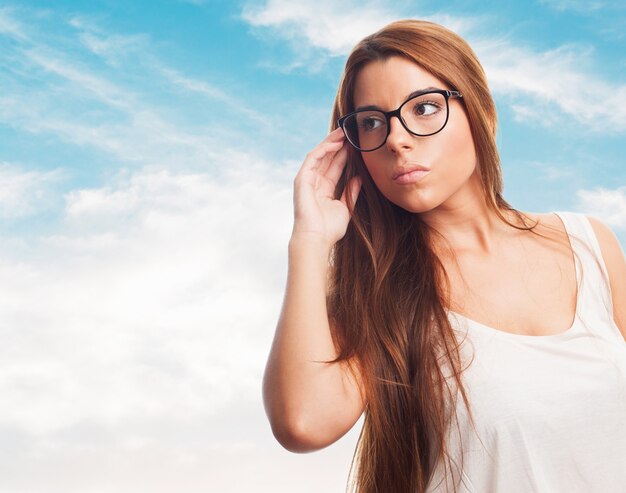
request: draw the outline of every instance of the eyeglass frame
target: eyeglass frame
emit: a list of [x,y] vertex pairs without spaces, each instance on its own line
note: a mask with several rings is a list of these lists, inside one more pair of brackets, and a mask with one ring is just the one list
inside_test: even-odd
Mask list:
[[[361,152],[372,152],[382,147],[386,142],[391,130],[391,117],[396,116],[406,130],[412,135],[424,137],[433,135],[443,130],[448,122],[449,116],[449,98],[462,98],[460,91],[440,89],[430,90],[416,93],[402,103],[397,109],[386,112],[379,109],[366,109],[354,111],[345,115],[337,120],[337,125],[342,128],[343,133],[350,144],[357,150]],[[428,134],[420,134],[413,132],[409,129],[401,115],[401,109],[405,104],[414,99],[432,93],[442,94],[445,98],[446,104],[446,118],[441,128],[435,132]],[[367,111],[378,111],[385,115],[386,121],[387,131],[382,143],[377,148],[366,150],[362,150],[351,141],[343,125],[346,119],[359,113]]]

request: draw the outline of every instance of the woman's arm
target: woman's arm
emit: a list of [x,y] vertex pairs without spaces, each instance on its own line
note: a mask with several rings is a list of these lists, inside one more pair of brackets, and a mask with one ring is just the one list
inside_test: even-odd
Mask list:
[[295,452],[307,452],[320,449],[335,442],[351,429],[362,413],[364,407],[359,392],[358,375],[353,376],[345,364],[327,364],[315,362],[334,359],[337,355],[331,337],[326,308],[326,274],[328,262],[325,247],[313,239],[296,237],[291,240],[289,247],[289,267],[286,291],[282,310],[264,377],[264,397],[266,410],[275,436],[286,449]]
[[343,169],[347,155],[343,134],[339,128],[330,134],[308,154],[294,182],[294,227],[289,246],[289,257],[287,283],[283,306],[265,371],[263,385],[264,404],[274,435],[285,448],[294,452],[307,452],[325,447],[336,441],[352,427],[363,411],[358,373],[352,374],[345,363],[325,364],[316,361],[331,360],[337,356],[331,335],[326,304],[329,253],[332,247],[345,233],[350,217],[347,205],[347,193],[355,202],[360,189],[360,182],[352,180],[339,201],[334,199],[335,188]]

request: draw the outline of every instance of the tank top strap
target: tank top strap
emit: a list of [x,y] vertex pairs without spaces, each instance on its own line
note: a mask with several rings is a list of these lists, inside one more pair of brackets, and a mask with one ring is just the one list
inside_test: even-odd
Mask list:
[[588,218],[580,212],[555,212],[563,222],[569,238],[571,246],[579,266],[579,282],[578,289],[582,291],[579,297],[581,305],[577,309],[577,313],[585,318],[592,316],[596,317],[601,313],[606,314],[611,323],[613,319],[613,310],[612,299],[608,274],[596,235]]

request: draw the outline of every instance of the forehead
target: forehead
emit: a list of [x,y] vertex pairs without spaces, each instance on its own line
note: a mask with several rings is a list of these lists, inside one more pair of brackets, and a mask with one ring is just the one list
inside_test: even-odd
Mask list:
[[358,73],[355,82],[353,98],[355,107],[371,105],[389,109],[394,108],[401,104],[408,95],[414,91],[430,87],[448,89],[447,85],[411,60],[398,56],[393,56],[385,60],[369,62]]

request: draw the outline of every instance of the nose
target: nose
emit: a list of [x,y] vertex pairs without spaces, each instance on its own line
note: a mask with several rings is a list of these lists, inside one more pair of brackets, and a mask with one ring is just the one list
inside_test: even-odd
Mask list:
[[389,121],[389,134],[386,143],[387,148],[392,152],[399,152],[403,150],[411,149],[414,144],[415,136],[409,133],[397,116],[393,115]]

